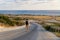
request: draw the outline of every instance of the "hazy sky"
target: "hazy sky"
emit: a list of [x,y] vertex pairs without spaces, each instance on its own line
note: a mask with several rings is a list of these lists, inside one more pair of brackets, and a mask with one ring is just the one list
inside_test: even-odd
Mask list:
[[0,0],[0,10],[60,10],[60,0]]

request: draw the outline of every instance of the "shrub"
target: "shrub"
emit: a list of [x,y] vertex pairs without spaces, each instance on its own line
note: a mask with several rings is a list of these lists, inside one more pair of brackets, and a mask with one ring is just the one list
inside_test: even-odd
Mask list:
[[[22,17],[9,17],[4,15],[0,15],[0,23],[4,23],[5,25],[12,26],[16,26],[14,25],[20,26],[25,24]],[[22,21],[21,22],[21,20],[22,20]]]
[[48,30],[52,27],[49,25],[44,25],[43,27],[47,30]]
[[8,16],[0,16],[0,22],[3,23],[13,26],[14,25],[11,20],[10,20]]

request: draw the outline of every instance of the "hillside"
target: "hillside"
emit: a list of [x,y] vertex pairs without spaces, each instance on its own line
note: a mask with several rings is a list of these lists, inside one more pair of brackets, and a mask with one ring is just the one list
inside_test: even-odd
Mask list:
[[14,26],[12,27],[16,26],[20,26],[25,24],[24,20],[25,22],[25,19],[34,20],[48,20],[55,19],[56,18],[57,21],[60,17],[57,17],[57,16],[54,18],[53,16],[41,15],[25,15],[27,14],[21,15],[17,15],[5,14],[0,14],[0,26],[7,26],[5,27]]
[[18,17],[14,17],[10,15],[11,16],[7,15],[0,15],[0,25],[3,26],[9,27],[10,26],[19,26],[24,25],[24,20],[23,19]]

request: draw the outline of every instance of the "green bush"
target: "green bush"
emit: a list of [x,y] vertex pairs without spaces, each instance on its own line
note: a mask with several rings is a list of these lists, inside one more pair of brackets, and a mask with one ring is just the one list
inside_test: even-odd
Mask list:
[[20,25],[26,24],[22,21],[17,21],[15,22],[17,26],[22,26]]
[[49,25],[45,25],[43,26],[46,30],[50,30],[51,26]]
[[[10,26],[16,26],[14,25],[20,26],[25,24],[23,20],[23,18],[19,17],[9,17],[4,15],[0,15],[0,23],[3,23]],[[21,22],[21,20],[22,20],[22,21]]]
[[0,23],[6,23],[6,21],[2,19],[0,19]]
[[0,16],[0,22],[3,23],[13,26],[14,26],[14,25],[11,20],[10,20],[8,16]]

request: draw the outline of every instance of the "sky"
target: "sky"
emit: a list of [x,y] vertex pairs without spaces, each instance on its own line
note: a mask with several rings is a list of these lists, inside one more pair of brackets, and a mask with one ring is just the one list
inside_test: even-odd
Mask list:
[[60,0],[0,0],[0,10],[60,10]]

